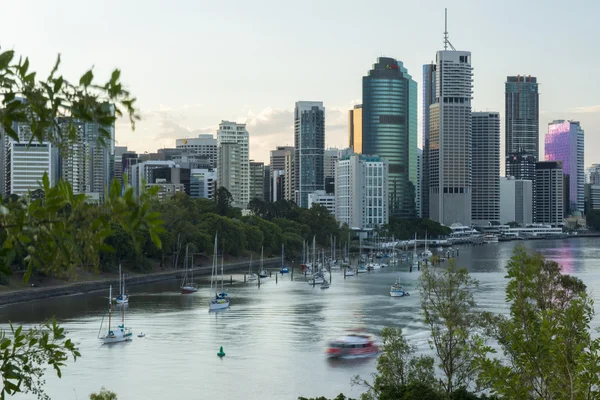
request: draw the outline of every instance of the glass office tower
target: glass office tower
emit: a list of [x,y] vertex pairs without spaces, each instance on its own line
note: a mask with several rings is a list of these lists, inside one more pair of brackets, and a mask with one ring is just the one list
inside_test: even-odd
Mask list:
[[405,218],[416,217],[415,197],[417,182],[417,85],[402,63],[392,58],[380,57],[366,76],[363,77],[362,130],[363,137],[362,154],[377,155],[389,161],[389,180],[388,184],[390,215]]

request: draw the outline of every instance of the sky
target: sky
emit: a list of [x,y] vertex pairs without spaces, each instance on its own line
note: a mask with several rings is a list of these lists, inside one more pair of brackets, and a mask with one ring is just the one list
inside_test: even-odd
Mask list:
[[[214,1],[194,0],[113,0],[93,1],[71,0],[0,0],[3,18],[0,27],[0,47],[30,58],[32,69],[46,76],[60,52],[62,59],[62,74],[75,82],[91,66],[99,79],[107,81],[113,68],[121,69],[123,82],[137,98],[142,118],[133,132],[124,120],[116,125],[117,144],[139,152],[154,152],[159,148],[175,146],[175,139],[215,132],[221,119],[245,123],[250,134],[250,157],[260,161],[269,161],[269,151],[279,145],[293,144],[293,110],[296,100],[323,101],[326,108],[326,146],[348,147],[347,111],[362,98],[362,78],[381,55],[401,60],[419,86],[419,145],[421,141],[422,65],[435,60],[435,52],[443,47],[444,10],[447,6],[449,39],[456,49],[471,51],[474,70],[474,111],[499,111],[504,116],[504,84],[507,75],[534,75],[540,83],[540,143],[552,119],[579,120],[585,132],[585,164],[600,163],[600,92],[598,39],[600,35],[600,1],[594,0],[445,0],[368,1],[320,0],[289,1],[277,0]],[[502,124],[502,151],[504,155],[504,128]]]

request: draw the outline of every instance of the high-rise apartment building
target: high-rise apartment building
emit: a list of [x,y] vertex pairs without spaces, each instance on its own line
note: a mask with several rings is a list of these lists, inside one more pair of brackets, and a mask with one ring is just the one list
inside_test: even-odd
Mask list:
[[192,138],[176,139],[176,148],[184,151],[202,156],[208,159],[211,167],[216,169],[217,163],[217,140],[210,134],[201,134],[196,138]]
[[429,160],[430,150],[430,106],[436,102],[436,64],[432,63],[423,65],[423,101],[422,105],[423,116],[422,127],[423,131],[422,144],[423,153],[422,158],[422,177],[420,181],[421,185],[421,216],[424,218],[429,218],[429,182],[430,176],[429,168],[430,164]]
[[325,150],[324,157],[324,177],[325,193],[332,195],[335,193],[335,177],[337,164],[339,157],[341,153],[339,149],[335,148],[330,148]]
[[363,144],[362,115],[362,105],[358,104],[360,105],[355,105],[353,109],[349,111],[349,146],[351,150],[358,154],[362,154]]
[[294,192],[294,175],[295,171],[294,166],[294,158],[295,154],[294,150],[294,146],[277,146],[275,150],[271,150],[270,155],[270,180],[272,181],[277,171],[284,171],[281,176],[277,173],[280,184],[279,191],[280,189],[284,199],[290,201],[295,201]]
[[547,161],[536,163],[536,181],[535,202],[537,205],[536,209],[535,222],[540,223],[554,225],[559,225],[563,223],[564,209],[564,180],[563,167],[561,161]]
[[486,226],[493,222],[498,222],[500,218],[500,116],[498,112],[472,112],[472,221],[474,225]]
[[264,201],[271,201],[271,169],[270,165],[266,165],[264,168],[263,185],[263,197]]
[[195,198],[203,198],[212,200],[214,197],[215,183],[217,178],[215,170],[210,169],[190,169],[190,197]]
[[249,154],[249,134],[246,129],[246,125],[228,121],[221,121],[217,134],[217,185],[220,187],[225,187],[231,194],[233,198],[233,206],[239,208],[245,209],[250,199],[250,177]]
[[408,218],[416,216],[415,198],[417,179],[417,85],[401,62],[389,57],[380,57],[366,76],[363,77],[362,128],[362,154],[377,155],[389,161],[389,186],[388,190],[390,209],[390,215]]
[[324,190],[324,162],[325,140],[325,109],[322,102],[301,101],[296,103],[294,114],[294,137],[295,141],[294,170],[294,187],[295,201],[301,207],[308,208],[308,194],[320,190]]
[[318,191],[309,193],[308,198],[308,209],[312,208],[312,206],[316,204],[320,205],[324,207],[333,215],[335,215],[335,205],[336,199],[335,195],[328,194],[324,191]]
[[[526,153],[532,155],[539,161],[539,95],[537,77],[518,75],[516,76],[508,76],[506,80],[505,87],[505,157],[509,157],[515,153]],[[524,179],[524,177],[516,176],[516,179]]]
[[592,166],[587,169],[585,179],[586,183],[589,183],[593,185],[600,185],[600,164],[593,164]]
[[257,198],[260,200],[264,200],[264,173],[265,167],[263,162],[259,162],[250,160],[250,200]]
[[448,226],[457,222],[467,226],[471,225],[472,165],[471,103],[473,90],[472,80],[471,53],[467,51],[439,50],[436,56],[435,80],[436,84],[436,100],[429,107],[429,215],[431,219]]
[[572,214],[577,212],[584,213],[584,185],[585,181],[584,162],[584,132],[578,121],[572,121],[556,120],[548,125],[548,132],[545,137],[545,161],[558,161],[562,162],[563,172],[567,181],[568,193],[568,202],[565,206],[568,213]]
[[388,175],[389,167],[388,161],[377,156],[372,156],[353,154],[344,156],[338,163],[338,167],[336,172],[335,211],[336,218],[340,224],[346,223],[351,228],[373,228],[389,223],[389,215]]
[[[85,193],[103,202],[105,192],[110,184],[110,180],[114,173],[114,126],[108,127],[103,127],[97,123],[89,123],[62,118],[58,122],[60,127],[65,130],[72,126],[76,135],[67,145],[65,151],[61,152],[59,164],[61,178],[67,181],[72,185],[74,193],[78,194]],[[102,143],[103,130],[109,130],[110,138],[106,143]]]

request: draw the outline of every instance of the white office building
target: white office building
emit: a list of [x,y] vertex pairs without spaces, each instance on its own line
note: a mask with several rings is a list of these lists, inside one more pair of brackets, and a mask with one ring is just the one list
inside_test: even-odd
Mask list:
[[318,204],[323,206],[333,215],[335,215],[336,209],[336,199],[335,195],[329,195],[324,191],[318,191],[308,194],[308,209],[312,208],[313,204]]
[[196,154],[208,159],[212,168],[216,168],[217,164],[217,140],[210,134],[201,134],[196,138],[192,138],[176,139],[176,148],[181,149],[189,153]]
[[522,226],[533,223],[533,182],[530,180],[522,180],[511,177],[500,177],[500,224],[506,224],[511,222],[515,222]]
[[173,161],[167,161],[149,160],[131,166],[131,171],[130,183],[134,191],[134,195],[139,198],[144,188],[148,185],[156,183],[152,173],[154,169],[167,168],[174,168],[178,165]]
[[345,223],[352,228],[373,228],[389,223],[389,217],[388,178],[389,168],[387,161],[377,156],[372,156],[353,154],[342,158],[338,163],[336,175],[336,188],[335,192],[336,202],[335,215],[340,225]]
[[217,176],[216,172],[214,170],[204,169],[190,169],[190,196],[193,198],[203,198],[212,200],[214,195],[215,187]]
[[457,223],[470,227],[472,221],[471,210],[472,182],[471,168],[472,158],[471,125],[472,119],[471,104],[473,89],[473,74],[471,64],[471,53],[467,51],[443,50],[437,52],[436,59],[435,79],[436,85],[435,101],[429,107],[429,214],[430,218],[447,226]]

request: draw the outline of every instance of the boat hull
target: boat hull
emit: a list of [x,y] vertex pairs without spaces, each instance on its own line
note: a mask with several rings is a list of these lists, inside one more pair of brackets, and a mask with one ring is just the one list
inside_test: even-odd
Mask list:
[[126,329],[124,332],[119,330],[105,336],[101,338],[102,343],[105,344],[124,342],[132,340],[133,336],[130,330],[131,329]]
[[221,299],[217,300],[214,299],[209,302],[209,311],[213,311],[226,309],[230,306],[230,302],[227,298],[226,300]]
[[186,286],[181,288],[181,294],[189,294],[197,292],[197,288],[193,287],[188,287]]
[[398,291],[390,290],[390,296],[393,297],[404,297],[405,295],[404,291]]
[[371,346],[366,348],[346,349],[337,349],[329,348],[327,351],[327,357],[337,359],[346,359],[363,358],[375,356],[380,352],[377,346]]

